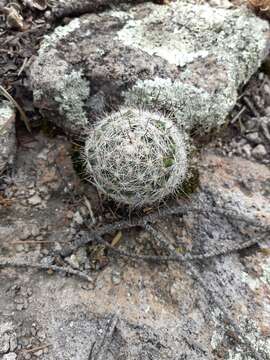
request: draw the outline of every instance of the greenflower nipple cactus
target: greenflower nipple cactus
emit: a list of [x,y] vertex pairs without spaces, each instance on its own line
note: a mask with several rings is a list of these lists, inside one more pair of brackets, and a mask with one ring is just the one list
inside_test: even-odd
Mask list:
[[116,201],[135,207],[139,207],[157,202],[178,190],[186,177],[187,169],[187,149],[183,133],[174,125],[172,121],[161,114],[132,108],[123,108],[102,119],[89,133],[86,140],[84,154],[87,172],[99,190]]

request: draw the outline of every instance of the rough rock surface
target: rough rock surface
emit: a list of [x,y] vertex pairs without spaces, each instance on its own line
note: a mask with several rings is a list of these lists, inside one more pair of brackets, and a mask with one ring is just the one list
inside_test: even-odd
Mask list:
[[247,81],[260,65],[268,47],[269,27],[267,22],[259,19],[245,8],[228,9],[212,7],[208,4],[192,4],[188,2],[177,1],[165,6],[149,3],[137,5],[125,11],[118,9],[97,14],[86,15],[71,21],[68,25],[58,28],[43,41],[37,58],[31,67],[31,79],[36,105],[55,123],[72,132],[80,131],[88,122],[92,122],[103,113],[124,103],[133,106],[143,106],[173,113],[177,122],[187,128],[201,126],[205,129],[218,126],[224,122],[226,116],[236,102],[238,86]]
[[90,0],[59,0],[52,4],[52,13],[54,17],[59,18],[66,16],[73,15],[71,16],[87,13],[96,12],[100,10],[113,5],[117,5],[123,2],[130,3],[141,2],[144,0],[94,0],[96,1]]
[[[206,284],[204,289],[187,266],[178,264],[155,264],[139,263],[112,255],[92,244],[82,248],[66,259],[54,258],[54,251],[65,247],[85,228],[81,225],[90,218],[82,195],[88,196],[96,220],[100,211],[99,202],[89,190],[88,185],[79,184],[69,157],[70,148],[64,137],[49,139],[41,135],[25,134],[21,137],[16,166],[16,173],[2,179],[1,186],[3,197],[0,202],[0,246],[1,258],[30,259],[32,263],[38,262],[44,264],[67,262],[92,276],[94,282],[88,285],[74,277],[67,278],[51,272],[47,274],[30,270],[17,270],[10,268],[0,268],[0,331],[1,335],[0,352],[11,357],[16,353],[18,360],[39,358],[45,360],[88,360],[92,350],[93,359],[151,359],[155,360],[206,359],[252,360],[256,358],[231,326],[209,292],[213,292],[251,343],[254,351],[261,353],[261,359],[269,359],[270,317],[269,234],[261,227],[251,224],[254,219],[265,225],[270,225],[269,187],[270,171],[266,166],[235,157],[229,158],[216,155],[214,150],[202,153],[200,164],[200,189],[183,202],[191,208],[185,216],[174,216],[159,221],[153,226],[166,236],[166,245],[159,244],[158,239],[153,240],[147,232],[136,230],[125,232],[118,246],[133,253],[145,253],[166,254],[168,249],[177,248],[179,253],[218,251],[231,245],[240,244],[248,239],[257,240],[262,245],[229,255],[193,264]],[[39,196],[40,201],[30,206],[33,196]],[[239,220],[236,216],[245,216],[250,222]],[[98,261],[100,265],[98,272],[92,265]],[[201,208],[202,212],[191,211],[193,206]]]
[[15,155],[16,151],[15,125],[15,113],[14,109],[10,106],[8,102],[0,102],[0,176],[7,165],[11,165]]

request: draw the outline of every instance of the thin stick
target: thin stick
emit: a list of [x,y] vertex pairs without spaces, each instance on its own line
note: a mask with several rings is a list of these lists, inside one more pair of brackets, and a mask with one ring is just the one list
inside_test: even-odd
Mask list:
[[246,109],[246,108],[245,104],[240,110],[233,118],[230,122],[232,123],[230,124],[234,124]]
[[[61,250],[60,255],[64,257],[71,255],[74,251],[83,246],[93,241],[96,235],[102,236],[106,234],[111,234],[121,230],[134,228],[135,227],[144,227],[147,223],[151,224],[162,218],[174,215],[182,215],[186,214],[191,211],[200,213],[204,210],[201,208],[192,207],[185,204],[181,204],[173,207],[161,209],[151,214],[132,219],[131,221],[123,220],[111,224],[107,224],[95,229],[89,228],[90,232],[87,236],[82,237],[69,247]],[[260,224],[258,221],[249,218],[245,216],[239,215],[234,212],[230,212],[219,209],[213,209],[211,213],[227,216],[235,220],[242,221],[250,225],[258,227],[263,227],[266,231],[270,231],[270,227],[265,225]]]
[[24,244],[31,244],[35,245],[46,244],[52,244],[59,243],[68,244],[70,243],[66,241],[52,240],[16,240],[18,241],[14,241],[8,244],[11,244],[9,245]]
[[31,263],[16,259],[9,259],[1,257],[0,258],[0,268],[3,267],[25,268],[31,268],[39,270],[51,271],[52,270],[57,273],[63,273],[67,274],[74,275],[83,280],[85,280],[92,283],[93,279],[87,275],[80,271],[64,267],[62,267],[54,265],[46,265],[35,263]]
[[[244,242],[240,244],[231,246],[224,249],[211,251],[206,253],[198,254],[193,254],[189,253],[185,254],[175,254],[166,256],[144,255],[139,255],[121,250],[114,247],[100,236],[97,234],[94,235],[95,240],[108,248],[118,255],[136,260],[141,260],[151,262],[157,262],[159,263],[171,261],[174,262],[187,262],[191,261],[200,260],[210,259],[216,257],[222,256],[248,248],[258,243],[258,239],[252,239]],[[149,226],[145,228],[149,231]],[[152,229],[152,233],[154,232]],[[267,240],[265,237],[265,241]]]
[[23,349],[22,352],[24,352],[29,353],[34,352],[45,349],[52,346],[51,344],[47,344],[49,345],[44,345],[37,347],[29,349]]
[[88,198],[85,195],[83,196],[85,204],[89,212],[90,218],[91,216],[92,224],[94,225],[96,224],[96,220],[93,212],[91,204]]

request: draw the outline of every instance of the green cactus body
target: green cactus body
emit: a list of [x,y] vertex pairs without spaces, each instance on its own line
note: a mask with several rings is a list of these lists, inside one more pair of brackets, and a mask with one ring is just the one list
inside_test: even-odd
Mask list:
[[132,108],[124,108],[107,116],[94,127],[88,135],[85,146],[85,156],[86,168],[97,187],[105,194],[117,201],[134,207],[138,207],[157,202],[177,191],[185,179],[187,171],[187,147],[184,135],[173,123],[170,119],[161,114]]

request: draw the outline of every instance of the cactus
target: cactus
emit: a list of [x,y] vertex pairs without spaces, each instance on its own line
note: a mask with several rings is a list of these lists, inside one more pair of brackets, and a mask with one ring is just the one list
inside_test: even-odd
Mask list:
[[106,116],[89,131],[85,144],[84,155],[87,173],[100,191],[116,201],[135,207],[140,207],[148,204],[152,204],[177,191],[186,177],[187,169],[187,147],[184,134],[176,127],[170,119],[161,114],[133,108],[123,108],[118,111]]

